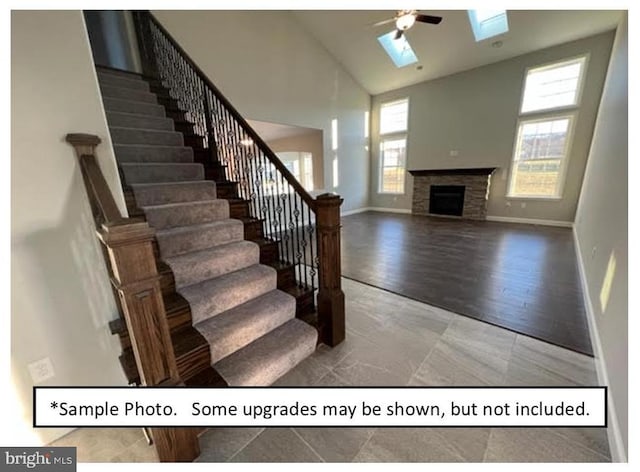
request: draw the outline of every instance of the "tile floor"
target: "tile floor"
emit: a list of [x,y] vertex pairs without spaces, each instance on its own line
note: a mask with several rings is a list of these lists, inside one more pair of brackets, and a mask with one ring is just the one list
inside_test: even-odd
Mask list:
[[[507,385],[556,386],[597,384],[593,359],[583,355],[350,280],[342,279],[347,301],[347,339],[333,350],[321,345],[316,353],[278,381],[275,385],[332,386],[367,385],[478,386]],[[480,461],[605,462],[610,460],[606,431],[602,428],[521,429],[409,428],[404,429],[330,428],[326,429],[312,428],[278,429],[245,428],[241,429],[210,429],[199,438],[202,452],[199,461],[266,462],[384,462],[429,462]],[[79,462],[149,462],[157,460],[154,449],[146,445],[141,430],[84,429],[74,431],[52,445],[77,445]]]

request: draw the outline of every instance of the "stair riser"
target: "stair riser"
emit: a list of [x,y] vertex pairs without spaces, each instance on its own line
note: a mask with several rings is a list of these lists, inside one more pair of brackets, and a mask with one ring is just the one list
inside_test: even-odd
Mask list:
[[181,379],[187,379],[193,376],[202,370],[208,368],[211,364],[210,349],[208,344],[205,344],[199,349],[193,352],[176,357],[176,362]]
[[200,136],[195,135],[191,134],[185,134],[184,137],[184,141],[186,146],[188,146],[199,149],[204,147],[203,146],[203,138]]
[[119,127],[145,129],[151,130],[168,131],[174,131],[173,122],[170,118],[159,118],[122,113],[111,113],[107,113],[107,120],[110,127]]
[[100,85],[110,86],[130,89],[149,92],[149,84],[143,80],[113,75],[111,74],[104,74],[100,72],[98,74],[98,80]]
[[316,312],[315,305],[314,296],[313,292],[309,291],[304,294],[297,297],[296,300],[296,317],[300,318],[312,313]]
[[230,203],[230,212],[231,218],[242,218],[250,216],[249,209],[249,202],[245,201],[234,201]]
[[165,110],[161,105],[144,103],[142,102],[136,102],[105,97],[103,99],[104,107],[107,112],[112,111],[160,117],[165,117]]
[[254,240],[262,238],[264,236],[262,220],[252,221],[244,223],[244,239],[249,240]]
[[156,96],[148,91],[125,88],[115,87],[108,85],[100,85],[102,97],[111,98],[156,104],[158,104]]
[[159,162],[160,163],[193,163],[193,153],[191,149],[186,147],[172,147],[124,145],[115,145],[114,148],[116,156],[118,162],[127,163],[132,163],[136,162],[145,163]]
[[163,131],[145,130],[130,128],[115,128],[111,127],[110,132],[114,145],[120,144],[143,145],[170,146],[183,146],[183,138],[180,133],[169,131]]
[[216,199],[216,190],[214,182],[195,182],[190,184],[186,184],[148,187],[135,186],[133,190],[128,192],[127,198],[131,198],[136,205],[144,206],[199,201]]
[[260,255],[260,263],[264,264],[268,264],[277,261],[279,257],[279,251],[277,243],[273,242],[261,246]]
[[137,80],[144,81],[141,74],[138,73],[121,70],[112,69],[99,67],[98,69],[98,74],[102,76],[114,76],[119,78],[123,78],[133,80]]
[[296,281],[295,280],[295,271],[294,266],[286,266],[288,267],[279,268],[277,271],[277,288],[282,289],[290,287],[295,285]]
[[202,165],[192,164],[154,165],[146,165],[125,164],[121,165],[125,178],[126,184],[147,183],[178,182],[203,180],[204,176]]
[[156,229],[162,229],[208,223],[229,218],[229,209],[226,200],[215,200],[205,203],[193,203],[187,206],[169,207],[162,208],[144,209],[148,224]]
[[167,236],[157,235],[160,251],[163,257],[170,257],[188,252],[201,250],[224,244],[243,240],[243,228],[242,223],[238,222],[237,224],[226,225],[223,229],[218,228],[206,229],[200,231],[183,234],[174,234]]
[[231,183],[227,182],[217,183],[218,194],[218,198],[223,198],[228,199],[237,198],[237,190],[236,192],[237,184],[234,182]]
[[[205,174],[208,180],[218,181],[222,181],[226,180],[226,166],[209,166],[211,167],[206,167]],[[196,154],[195,159],[200,162],[206,165],[208,162],[208,158],[201,158]],[[247,211],[247,214],[241,216],[249,216]]]

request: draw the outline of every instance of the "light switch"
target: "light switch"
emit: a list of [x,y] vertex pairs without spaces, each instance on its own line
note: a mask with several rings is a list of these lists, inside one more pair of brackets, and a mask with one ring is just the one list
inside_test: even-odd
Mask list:
[[43,382],[49,379],[54,377],[54,370],[50,358],[47,357],[32,363],[27,366],[34,384],[38,384]]

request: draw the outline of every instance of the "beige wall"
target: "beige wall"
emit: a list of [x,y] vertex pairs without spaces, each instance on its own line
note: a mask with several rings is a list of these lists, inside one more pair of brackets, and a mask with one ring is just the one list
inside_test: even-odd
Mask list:
[[285,152],[289,151],[308,152],[312,154],[313,168],[314,191],[320,190],[324,189],[323,148],[323,135],[322,131],[318,130],[307,133],[294,136],[267,141],[268,146],[275,152]]
[[[372,100],[372,155],[370,199],[371,206],[407,209],[411,207],[412,177],[408,174],[405,196],[378,195],[378,117],[381,102],[409,96],[408,169],[458,168],[471,167],[500,167],[493,176],[488,209],[489,216],[567,221],[573,222],[594,124],[614,33],[609,32],[603,34],[528,54],[468,71],[375,96]],[[512,156],[525,68],[578,55],[584,53],[590,54],[582,100],[578,115],[563,198],[558,200],[506,199],[508,172]],[[458,157],[450,157],[450,150],[458,150]]]
[[[12,239],[12,292],[11,335],[12,379],[22,404],[18,408],[25,421],[31,423],[31,379],[27,370],[28,364],[47,356],[51,359],[56,375],[42,385],[126,385],[118,360],[119,350],[116,338],[110,335],[107,324],[117,313],[101,251],[94,234],[94,225],[79,168],[72,148],[63,141],[68,132],[83,132],[99,135],[104,143],[98,147],[100,165],[121,209],[124,203],[82,16],[81,11],[13,11],[12,16],[12,153],[11,157]],[[59,429],[39,430],[35,431],[44,443],[66,432]]]
[[[604,364],[605,369],[600,374],[600,381],[609,384],[611,398],[610,413],[615,413],[615,420],[608,423],[613,427],[618,423],[622,445],[628,451],[628,289],[628,144],[628,47],[627,20],[626,15],[617,32],[596,124],[581,196],[576,216],[575,232],[579,245],[579,253],[594,322],[592,328],[597,360]],[[604,308],[601,303],[601,293],[612,253],[616,260],[616,269],[612,278],[608,301]]]
[[[257,120],[320,129],[323,131],[325,189],[342,194],[344,198],[343,210],[366,207],[368,203],[369,179],[369,154],[366,148],[368,140],[364,135],[364,118],[370,107],[370,96],[327,51],[319,42],[303,29],[291,13],[283,11],[153,11],[158,19],[199,66],[230,100],[243,116]],[[338,119],[338,143],[339,185],[334,190],[332,180],[331,119]]]

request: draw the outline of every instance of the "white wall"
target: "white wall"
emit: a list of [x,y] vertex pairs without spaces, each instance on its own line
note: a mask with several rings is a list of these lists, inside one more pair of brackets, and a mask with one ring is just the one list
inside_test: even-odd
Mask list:
[[[378,118],[381,103],[399,98],[409,97],[409,132],[407,148],[408,170],[477,167],[499,167],[492,177],[488,208],[488,216],[550,220],[573,222],[592,134],[614,34],[608,32],[602,34],[531,53],[464,72],[374,96],[372,100],[372,141],[371,206],[410,209],[411,203],[413,178],[407,174],[406,195],[396,196],[378,194],[378,157],[379,153]],[[576,56],[588,52],[589,58],[581,103],[578,111],[563,197],[559,200],[506,199],[508,173],[511,162],[523,83],[526,68]],[[457,150],[459,154],[456,158],[449,155],[450,150]]]
[[[157,18],[245,118],[322,129],[324,138],[324,188],[337,192],[345,199],[343,210],[366,207],[368,202],[369,180],[369,154],[365,147],[368,141],[364,136],[364,118],[370,106],[370,96],[320,44],[304,30],[289,12],[277,11],[153,11]],[[336,118],[338,122],[339,187],[332,189],[331,120]]]
[[[98,148],[99,163],[121,209],[125,208],[114,157],[100,98],[82,13],[78,11],[13,11],[12,16],[12,175],[12,263],[11,267],[12,287],[11,337],[12,379],[22,404],[18,408],[25,421],[31,424],[31,381],[27,368],[28,363],[47,357],[51,359],[56,376],[41,385],[125,385],[126,381],[118,362],[119,349],[117,339],[110,335],[107,323],[118,315],[100,248],[94,233],[94,224],[77,160],[72,147],[63,140],[68,132],[83,132],[99,135],[104,142]],[[67,432],[59,429],[38,430],[39,441],[47,442]]]
[[[575,230],[584,282],[586,286],[596,358],[599,365],[599,381],[610,386],[610,412],[614,416],[609,420],[613,452],[622,461],[628,448],[628,257],[628,51],[627,19],[626,14],[618,28],[596,124],[580,200],[576,215]],[[615,254],[616,264],[606,305],[602,306],[601,299],[610,259]]]

